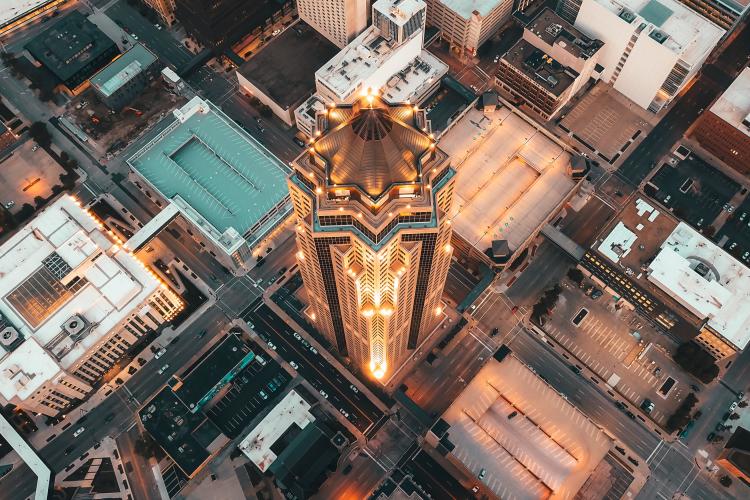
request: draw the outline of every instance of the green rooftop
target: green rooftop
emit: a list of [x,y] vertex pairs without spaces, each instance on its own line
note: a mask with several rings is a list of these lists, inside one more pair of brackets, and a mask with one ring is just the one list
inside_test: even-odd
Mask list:
[[673,13],[673,11],[656,0],[652,0],[643,7],[639,13],[642,17],[656,26],[660,28]]
[[98,89],[103,95],[107,96],[111,95],[126,83],[156,62],[157,57],[142,44],[138,42],[129,50],[106,66],[93,76],[90,80],[91,85]]
[[232,227],[241,235],[261,229],[284,215],[281,210],[268,220],[264,216],[273,209],[288,200],[287,167],[213,104],[197,97],[156,125],[148,137],[142,139],[142,148],[128,160],[129,165],[168,200],[179,196],[220,233]]

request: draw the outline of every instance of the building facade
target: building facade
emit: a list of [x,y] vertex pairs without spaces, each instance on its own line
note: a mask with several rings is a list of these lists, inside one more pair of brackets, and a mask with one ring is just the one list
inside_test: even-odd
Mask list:
[[678,0],[692,9],[719,26],[725,29],[729,32],[744,18],[750,9],[750,2],[739,0]]
[[[672,100],[692,79],[699,71],[707,57],[722,38],[726,30],[709,21],[676,0],[582,0],[575,16],[575,27],[589,37],[602,40],[604,44],[600,51],[599,62],[603,67],[602,79],[631,100],[643,108],[656,113]],[[575,4],[569,4],[561,10],[563,17],[569,20],[575,11]]]
[[566,21],[549,9],[544,9],[524,30],[523,38],[516,43],[501,59],[496,78],[497,85],[515,98],[523,100],[533,111],[545,120],[551,119],[591,78],[598,79],[602,68],[598,63],[598,52],[603,44],[600,40],[593,40],[582,34]]
[[410,105],[392,105],[372,94],[352,104],[330,108],[319,116],[322,133],[307,151],[295,160],[289,183],[297,224],[298,259],[310,304],[310,315],[320,330],[342,355],[350,357],[357,366],[377,379],[390,379],[413,350],[424,341],[442,312],[441,297],[452,254],[450,222],[447,215],[452,206],[455,171],[450,167],[447,155],[438,148],[427,132],[425,112]]
[[707,111],[702,114],[691,134],[705,149],[738,172],[746,176],[750,176],[750,68],[745,68],[730,86]]
[[28,0],[21,2],[8,1],[0,3],[0,36],[8,34],[32,22],[36,21],[45,16],[49,16],[56,12],[58,8],[63,6],[70,0]]
[[300,18],[340,48],[344,47],[367,27],[370,0],[297,0],[297,10]]
[[171,27],[175,20],[175,0],[144,0],[144,2],[152,8],[159,15],[161,19],[167,26]]
[[213,49],[222,49],[232,45],[258,28],[265,26],[285,12],[292,8],[292,1],[283,3],[272,0],[258,0],[254,1],[240,0],[175,0],[175,17],[185,28],[188,34],[193,37],[204,46]]
[[496,34],[498,30],[511,16],[513,9],[513,0],[483,0],[475,2],[467,2],[463,0],[427,0],[428,5],[427,16],[428,24],[441,29],[441,38],[449,43],[450,47],[464,55],[475,56],[479,47],[491,37]]
[[84,399],[96,384],[141,337],[173,318],[183,307],[181,299],[118,241],[72,197],[63,197],[47,207],[0,247],[0,332],[0,393],[6,401],[32,411],[55,417],[76,400]]

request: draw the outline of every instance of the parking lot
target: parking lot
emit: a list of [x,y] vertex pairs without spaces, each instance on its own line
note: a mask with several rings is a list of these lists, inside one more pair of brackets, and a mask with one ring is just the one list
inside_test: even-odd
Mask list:
[[251,349],[256,353],[261,353],[263,363],[256,357],[238,374],[227,391],[206,412],[213,422],[230,438],[238,437],[247,425],[269,404],[272,399],[280,393],[292,378],[282,367],[268,356],[263,355],[263,349],[256,344],[251,342]]
[[675,166],[666,163],[661,166],[644,188],[645,193],[673,211],[674,215],[698,229],[711,225],[727,206],[732,198],[740,192],[741,186],[703,160],[691,153],[686,159],[677,162]]
[[750,196],[732,212],[725,223],[720,229],[714,238],[723,249],[746,265],[750,266]]
[[582,289],[566,281],[557,306],[542,329],[574,356],[569,359],[573,372],[579,372],[584,365],[612,387],[633,406],[639,407],[647,398],[656,404],[649,416],[662,426],[690,390],[690,380],[671,359],[667,352],[675,347],[634,312],[623,309],[617,310],[612,296],[605,292],[596,300],[586,295],[587,288]]

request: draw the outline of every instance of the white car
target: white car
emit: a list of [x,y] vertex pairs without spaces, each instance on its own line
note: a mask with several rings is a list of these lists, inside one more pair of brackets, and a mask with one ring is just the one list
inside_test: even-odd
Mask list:
[[320,395],[326,399],[328,399],[328,396],[326,392],[322,390],[320,390]]
[[339,410],[342,415],[347,418],[349,418],[349,413],[347,412],[342,408],[339,409]]
[[359,393],[359,391],[357,387],[353,384],[352,385],[351,383],[350,388],[354,393]]
[[157,373],[160,375],[161,375],[169,368],[169,364],[165,364],[164,366],[159,369]]
[[295,339],[300,340],[301,340],[301,337],[299,333],[295,332],[294,331],[293,335]]
[[83,433],[85,429],[84,427],[80,427],[73,433],[73,437],[77,437]]
[[163,347],[157,351],[154,356],[154,359],[158,359],[166,353],[166,348]]
[[267,344],[271,349],[275,351],[278,348],[270,341],[268,341]]
[[310,346],[309,349],[312,353],[317,354],[318,354],[318,352],[316,348],[312,346]]
[[292,361],[289,362],[289,363],[291,367],[298,371],[299,367],[296,362]]

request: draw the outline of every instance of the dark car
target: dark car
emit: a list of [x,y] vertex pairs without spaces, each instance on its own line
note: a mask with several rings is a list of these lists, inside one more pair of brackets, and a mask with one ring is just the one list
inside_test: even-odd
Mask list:
[[714,432],[710,432],[707,437],[707,441],[711,441],[715,438],[716,434]]
[[630,411],[626,411],[625,413],[631,420],[635,420],[636,416]]
[[115,413],[110,413],[104,418],[104,422],[107,423],[111,422],[115,417]]
[[66,456],[73,452],[75,448],[74,446],[68,446],[64,451],[64,455]]
[[499,332],[499,328],[496,327],[492,329],[490,333],[490,337],[492,337],[496,336]]
[[602,290],[595,288],[592,292],[590,297],[592,298],[590,299],[596,300],[602,296],[603,294]]

